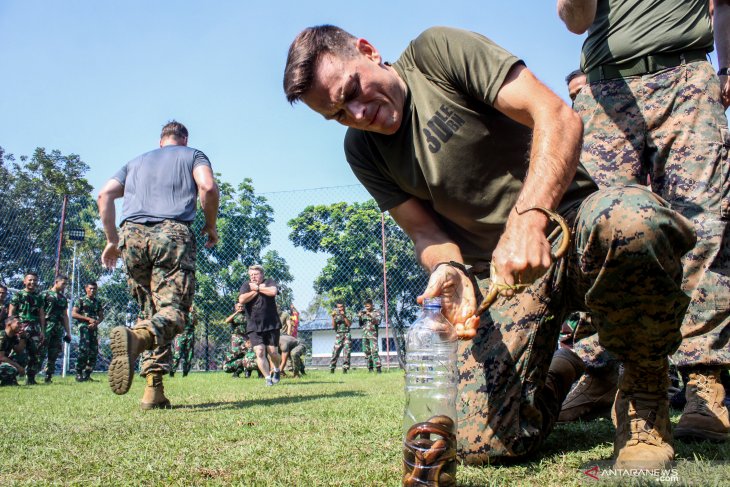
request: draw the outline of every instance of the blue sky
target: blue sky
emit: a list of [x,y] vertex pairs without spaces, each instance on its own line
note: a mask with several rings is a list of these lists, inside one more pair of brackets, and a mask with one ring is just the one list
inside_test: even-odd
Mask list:
[[87,178],[98,189],[124,162],[157,146],[160,128],[168,119],[178,119],[190,129],[189,145],[204,150],[223,179],[235,184],[246,176],[253,179],[257,193],[358,184],[345,163],[342,150],[343,127],[323,119],[301,105],[290,107],[284,97],[281,83],[287,48],[296,34],[309,25],[333,23],[369,40],[389,61],[395,61],[408,42],[429,26],[442,24],[481,32],[525,60],[531,71],[567,100],[563,77],[578,65],[582,37],[569,33],[557,16],[554,1],[372,1],[368,2],[316,1],[247,2],[243,1],[152,1],[103,2],[88,0],[40,1],[32,0],[0,0],[0,145],[16,155],[29,154],[38,146],[79,154],[91,168]]

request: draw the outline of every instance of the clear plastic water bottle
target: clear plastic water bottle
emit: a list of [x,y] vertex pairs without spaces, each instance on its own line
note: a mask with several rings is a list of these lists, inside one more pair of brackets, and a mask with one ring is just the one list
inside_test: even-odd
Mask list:
[[409,329],[406,339],[406,368],[405,389],[406,401],[403,424],[404,436],[403,486],[433,486],[446,487],[456,485],[456,401],[458,376],[457,355],[457,336],[454,328],[441,313],[441,298],[433,298],[424,300],[422,313]]

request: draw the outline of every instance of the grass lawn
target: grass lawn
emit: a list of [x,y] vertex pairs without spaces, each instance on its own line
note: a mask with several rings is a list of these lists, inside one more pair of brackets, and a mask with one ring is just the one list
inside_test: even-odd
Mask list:
[[[278,385],[267,389],[261,379],[234,379],[222,373],[194,373],[165,380],[167,394],[175,406],[173,410],[140,412],[138,405],[144,383],[138,377],[127,396],[115,396],[108,388],[105,375],[94,374],[98,382],[77,384],[72,377],[55,380],[51,386],[0,388],[0,484],[166,485],[341,486],[400,485],[401,457],[402,373],[397,369],[379,376],[355,369],[347,375],[311,370],[303,380],[286,378]],[[553,433],[540,456],[528,462],[510,466],[476,468],[460,466],[457,474],[459,486],[509,485],[565,486],[599,484],[582,473],[581,467],[589,462],[611,459],[613,428],[608,420],[560,426]],[[705,443],[688,445],[676,444],[680,484],[707,485],[730,485],[730,467],[720,462],[730,460],[730,446]]]

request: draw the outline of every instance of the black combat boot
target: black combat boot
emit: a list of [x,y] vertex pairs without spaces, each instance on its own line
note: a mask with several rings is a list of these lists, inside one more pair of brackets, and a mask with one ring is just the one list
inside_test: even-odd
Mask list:
[[75,377],[75,380],[78,382],[85,382],[86,380],[83,374],[84,373],[78,372]]
[[376,368],[378,374],[381,374],[382,373],[382,369],[381,366],[378,366],[377,369]]
[[47,374],[44,379],[44,383],[47,384],[51,384],[52,382],[52,376]]
[[31,375],[32,374],[28,374],[26,378],[25,385],[37,385],[37,383],[35,380],[35,374]]
[[171,369],[169,373],[169,375],[171,378],[174,377],[175,373],[175,370],[173,369]]
[[85,376],[85,381],[94,382],[96,382],[96,380],[91,377],[92,370],[86,370],[85,373],[84,378]]
[[232,373],[232,377],[233,379],[237,379],[240,378],[240,372],[238,371]]
[[368,367],[368,373],[373,373],[373,367]]
[[251,377],[251,370],[248,369],[244,371],[244,377],[248,379],[249,378]]

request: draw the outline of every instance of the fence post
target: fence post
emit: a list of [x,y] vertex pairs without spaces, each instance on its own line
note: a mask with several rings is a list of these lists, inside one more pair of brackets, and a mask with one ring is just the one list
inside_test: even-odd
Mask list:
[[383,269],[384,299],[384,314],[386,329],[386,368],[390,370],[390,358],[389,335],[388,297],[387,288],[387,277],[386,254],[385,226],[384,219],[384,213],[381,212],[381,235],[382,247]]
[[61,255],[63,244],[63,237],[65,224],[66,212],[68,200],[68,195],[64,195],[62,209],[61,219],[57,246],[56,259],[54,271],[54,281],[58,277],[60,269],[60,265]]

